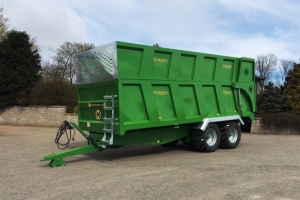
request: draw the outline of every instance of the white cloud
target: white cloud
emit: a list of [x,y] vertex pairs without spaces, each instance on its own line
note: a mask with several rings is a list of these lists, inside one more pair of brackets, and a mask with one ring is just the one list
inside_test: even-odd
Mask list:
[[256,0],[249,1],[231,0],[218,0],[221,4],[232,12],[237,13],[243,16],[247,16],[251,18],[263,20],[267,17],[275,22],[278,20],[286,20],[295,23],[299,24],[300,12],[299,14],[300,5],[299,1],[295,0],[276,1],[272,0],[260,0],[262,1]]
[[[69,19],[46,6],[37,2],[28,4],[30,3],[23,1],[10,0],[3,3],[4,10],[4,14],[9,18],[9,22],[12,28],[15,28],[20,31],[25,31],[32,37],[37,37],[38,44],[42,46],[42,50],[48,52],[47,48],[51,47],[56,48],[60,45],[65,41],[75,41],[82,42],[88,40],[88,36],[84,27],[70,19]],[[70,16],[77,21],[83,24],[86,22],[81,18],[71,9],[62,4],[56,6],[65,12],[66,15]]]
[[[9,18],[12,26],[29,33],[33,37],[38,37],[38,43],[43,46],[56,48],[65,41],[90,42],[100,45],[117,40],[151,45],[157,43],[164,47],[174,48],[218,54],[237,56],[255,57],[259,54],[273,52],[280,58],[299,60],[300,52],[296,45],[300,39],[299,14],[300,6],[297,1],[289,0],[283,2],[267,0],[260,1],[256,0],[251,1],[223,0],[214,1],[206,0],[175,0],[171,2],[167,0],[147,0],[141,1],[135,0],[117,1],[93,0],[86,2],[75,0],[60,1],[56,0],[40,0],[58,11],[56,11],[37,1],[28,0],[26,1],[6,0],[3,4],[5,16]],[[43,53],[44,57],[48,54],[44,49]]]

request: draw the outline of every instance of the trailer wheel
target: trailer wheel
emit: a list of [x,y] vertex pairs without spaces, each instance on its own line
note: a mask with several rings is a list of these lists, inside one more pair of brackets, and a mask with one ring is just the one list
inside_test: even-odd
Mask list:
[[163,144],[161,145],[164,146],[170,147],[175,146],[178,142],[180,140],[176,140],[171,142]]
[[194,149],[201,152],[214,152],[218,147],[220,143],[220,130],[217,124],[212,123],[211,125],[210,123],[204,131],[194,129],[191,135],[191,143]]
[[185,144],[189,144],[189,142],[187,142],[186,143],[185,138],[181,138],[180,141]]
[[235,122],[231,122],[222,128],[220,148],[229,149],[233,149],[237,147],[238,146],[241,139],[241,133],[240,126]]

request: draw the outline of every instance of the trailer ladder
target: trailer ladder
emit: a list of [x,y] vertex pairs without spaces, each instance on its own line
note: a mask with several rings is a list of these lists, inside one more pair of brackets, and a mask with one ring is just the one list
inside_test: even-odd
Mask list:
[[[116,119],[114,118],[115,100],[117,97],[117,95],[105,95],[104,98],[105,101],[103,109],[104,109],[104,116],[103,120],[104,126],[103,131],[104,135],[101,141],[103,143],[110,144],[108,145],[113,145],[114,124],[114,123]],[[110,138],[108,139],[107,140],[107,135],[110,134]],[[111,116],[110,119],[108,113],[111,112]],[[103,146],[102,144],[101,146],[105,148],[104,144]]]

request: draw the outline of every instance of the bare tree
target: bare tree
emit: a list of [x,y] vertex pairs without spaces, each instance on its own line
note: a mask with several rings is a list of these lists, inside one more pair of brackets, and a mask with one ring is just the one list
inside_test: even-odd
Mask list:
[[295,61],[290,60],[286,60],[282,59],[281,61],[280,59],[280,66],[279,64],[278,69],[276,75],[276,84],[279,85],[285,85],[286,83],[286,79],[290,70],[293,69],[293,68]]
[[30,38],[29,42],[31,45],[31,47],[32,51],[37,50],[40,52],[41,51],[41,47],[38,45],[37,41],[37,37],[33,38]]
[[61,68],[58,67],[55,63],[51,63],[51,62],[47,60],[48,61],[42,61],[42,78],[45,80],[62,80],[64,79],[64,75]]
[[263,85],[265,85],[271,78],[277,66],[278,59],[277,58],[274,54],[270,53],[265,55],[262,54],[257,56],[256,62],[255,65],[257,76],[260,76],[258,77],[263,78]]
[[75,67],[75,63],[76,55],[79,53],[95,48],[95,44],[85,43],[77,43],[65,42],[57,49],[52,50],[57,54],[53,57],[54,64],[55,62],[62,76],[72,84],[74,83],[75,79],[76,70]]
[[6,37],[8,29],[9,26],[7,22],[8,22],[8,18],[5,18],[3,15],[3,7],[0,7],[0,41],[1,41]]

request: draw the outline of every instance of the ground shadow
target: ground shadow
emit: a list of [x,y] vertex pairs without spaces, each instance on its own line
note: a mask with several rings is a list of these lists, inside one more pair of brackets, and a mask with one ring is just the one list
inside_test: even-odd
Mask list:
[[[193,151],[190,145],[179,142],[176,146],[168,147],[169,146],[155,145],[142,145],[126,146],[118,148],[112,148],[106,149],[100,152],[96,152],[84,154],[82,154],[86,156],[84,157],[83,157],[66,161],[66,164],[80,162],[92,159],[99,162],[105,162],[110,161],[108,162],[114,161],[120,159],[124,159],[128,158],[129,159],[133,157],[145,157],[153,155],[165,153],[175,151]],[[85,141],[81,141],[79,142],[73,142],[71,146],[71,143],[68,148],[64,150],[67,150],[72,149],[78,147],[86,145],[88,143]],[[40,166],[41,167],[49,167],[49,162],[48,164]]]
[[[158,145],[140,145],[126,146],[118,148],[112,148],[104,149],[103,151],[84,154],[88,158],[80,158],[75,160],[69,161],[67,163],[81,161],[85,160],[90,159],[96,160],[100,162],[107,161],[112,161],[120,159],[135,157],[147,156],[152,155],[170,152],[173,151],[194,151],[191,147],[190,145],[181,142],[177,142],[179,143],[175,146],[170,147],[166,146]],[[70,144],[66,150],[72,149],[75,148],[86,145],[88,143],[85,141],[77,141],[79,142],[74,142],[70,143]]]

